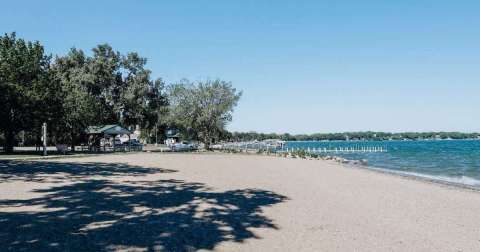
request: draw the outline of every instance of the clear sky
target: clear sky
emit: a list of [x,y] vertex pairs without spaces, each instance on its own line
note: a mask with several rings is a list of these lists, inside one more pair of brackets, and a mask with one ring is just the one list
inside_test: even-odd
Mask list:
[[232,81],[235,87],[243,90],[243,96],[234,114],[234,120],[229,126],[229,130],[244,131],[306,133],[374,130],[385,131],[480,131],[480,1],[405,0],[399,1],[275,1],[257,0],[227,1],[201,0],[179,1],[1,1],[0,33],[16,31],[18,37],[41,41],[49,54],[64,54],[73,46],[87,51],[97,44],[107,42],[121,52],[136,51],[148,59],[148,68],[153,71],[153,77],[163,77],[168,83],[182,79],[199,80],[219,78]]

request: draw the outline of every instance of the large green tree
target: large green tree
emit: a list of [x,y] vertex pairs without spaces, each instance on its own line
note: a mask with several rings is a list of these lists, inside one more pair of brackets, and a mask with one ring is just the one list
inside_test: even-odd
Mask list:
[[119,106],[118,110],[120,118],[123,124],[128,125],[139,125],[144,123],[145,114],[148,106],[149,101],[147,96],[153,84],[150,79],[150,70],[144,68],[147,59],[141,57],[136,53],[130,53],[123,59],[124,75],[123,82],[119,91],[119,100],[118,104]]
[[15,137],[17,133],[23,130],[31,130],[37,128],[42,120],[48,120],[48,115],[44,112],[49,111],[48,106],[51,105],[51,93],[55,90],[48,86],[49,78],[48,74],[50,57],[45,55],[43,46],[38,41],[34,42],[28,42],[22,39],[17,38],[15,33],[0,36],[0,129],[5,137],[5,152],[12,152],[15,141]]
[[168,120],[167,116],[168,110],[168,97],[167,97],[165,84],[162,79],[158,78],[150,86],[146,94],[147,103],[143,110],[143,118],[140,125],[141,126],[146,137],[150,139],[158,135],[161,139],[164,132],[168,125]]
[[217,79],[217,80],[194,83],[185,80],[180,83],[172,85],[169,89],[170,115],[171,120],[175,125],[179,126],[189,134],[193,134],[198,139],[205,144],[205,148],[208,149],[211,143],[225,132],[225,127],[232,119],[232,113],[241,96],[241,92],[236,90],[231,83]]
[[93,56],[87,56],[80,50],[74,48],[65,56],[56,58],[52,68],[56,81],[60,87],[61,116],[56,126],[59,141],[69,142],[73,147],[88,125],[97,125],[119,123],[132,128],[137,125],[148,131],[153,130],[158,120],[159,113],[166,105],[166,98],[163,90],[164,84],[161,80],[151,81],[150,70],[145,68],[146,59],[141,57],[136,53],[129,53],[125,56],[115,51],[106,43],[93,48]]
[[52,83],[58,87],[57,98],[60,105],[58,116],[58,120],[53,123],[54,133],[57,142],[70,143],[73,151],[75,145],[86,128],[90,124],[97,120],[102,120],[102,117],[98,117],[104,110],[104,105],[96,100],[97,97],[93,95],[94,84],[94,77],[89,71],[89,60],[86,56],[83,51],[74,48],[65,56],[56,58],[51,70],[53,78]]
[[119,103],[121,92],[124,87],[124,83],[122,79],[122,57],[120,53],[113,50],[111,46],[107,44],[102,44],[92,49],[93,55],[87,59],[87,73],[91,79],[91,82],[86,82],[87,91],[97,102],[96,116],[98,119],[97,123],[100,124],[114,123],[119,122],[121,110]]

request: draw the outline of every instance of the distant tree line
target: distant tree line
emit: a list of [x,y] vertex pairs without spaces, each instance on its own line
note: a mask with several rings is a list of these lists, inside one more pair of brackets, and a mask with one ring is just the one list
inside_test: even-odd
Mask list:
[[122,54],[107,44],[98,45],[88,54],[79,49],[73,48],[65,55],[54,57],[46,54],[43,47],[38,41],[32,42],[16,37],[15,33],[0,35],[0,143],[6,152],[11,152],[20,141],[26,145],[40,144],[42,122],[47,122],[50,143],[67,143],[73,147],[85,140],[85,129],[91,125],[119,124],[131,129],[138,125],[142,130],[142,137],[150,141],[157,134],[163,136],[164,130],[169,127],[179,128],[191,139],[198,139],[208,145],[225,134],[225,126],[232,119],[231,114],[241,95],[229,82],[218,80],[199,82],[195,83],[184,80],[176,84],[166,85],[162,79],[152,79],[150,70],[146,68],[147,59],[134,52]]
[[292,135],[287,133],[283,134],[279,134],[271,133],[269,134],[253,132],[237,132],[229,133],[226,139],[233,141],[252,141],[256,140],[260,141],[268,139],[280,139],[286,141],[321,141],[344,140],[368,140],[372,141],[395,140],[413,140],[436,139],[475,139],[480,137],[480,133],[443,132],[409,132],[399,133],[377,132],[372,132],[368,131],[366,132],[355,132],[333,133],[300,134],[296,135]]

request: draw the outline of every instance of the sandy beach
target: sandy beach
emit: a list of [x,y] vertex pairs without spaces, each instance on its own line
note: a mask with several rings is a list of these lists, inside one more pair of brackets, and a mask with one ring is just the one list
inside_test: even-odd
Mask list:
[[267,156],[228,154],[185,154],[140,153],[39,161],[0,161],[0,251],[80,250],[111,251],[119,250],[134,251],[179,251],[202,250],[229,251],[480,251],[480,192],[420,181],[358,168],[348,167],[326,161],[293,159]]

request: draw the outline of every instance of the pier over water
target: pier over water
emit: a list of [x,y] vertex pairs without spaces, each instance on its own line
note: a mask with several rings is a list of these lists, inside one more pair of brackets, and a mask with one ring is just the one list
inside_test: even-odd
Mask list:
[[290,146],[291,142],[275,141],[262,141],[240,142],[232,142],[219,144],[211,147],[216,149],[238,151],[240,152],[245,151],[254,151],[277,152],[288,152],[305,151],[305,152],[318,154],[323,153],[366,153],[387,152],[387,147],[380,145],[373,145],[370,143],[366,144],[358,143],[354,145],[337,145],[337,143],[326,143],[326,145],[321,147],[297,146]]

